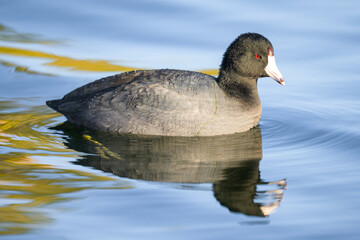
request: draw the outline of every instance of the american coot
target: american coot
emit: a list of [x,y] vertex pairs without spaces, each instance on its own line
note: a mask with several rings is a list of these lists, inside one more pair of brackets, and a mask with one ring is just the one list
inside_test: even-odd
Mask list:
[[241,35],[230,44],[223,57],[218,78],[209,75],[190,71],[164,69],[158,70],[140,70],[128,72],[104,78],[85,85],[74,90],[58,100],[47,101],[47,105],[66,116],[69,122],[92,129],[122,133],[157,135],[188,136],[206,136],[236,133],[246,131],[258,124],[261,116],[261,105],[257,88],[257,78],[269,76],[281,84],[285,85],[282,75],[276,66],[273,47],[269,40],[259,34],[253,33],[247,33]]

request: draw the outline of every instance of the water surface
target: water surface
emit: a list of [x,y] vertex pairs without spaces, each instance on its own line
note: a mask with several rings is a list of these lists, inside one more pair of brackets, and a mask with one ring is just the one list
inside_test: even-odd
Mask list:
[[[0,238],[11,239],[267,239],[357,239],[360,234],[359,183],[360,136],[359,57],[360,21],[358,1],[335,2],[321,1],[303,1],[299,2],[279,1],[270,4],[264,1],[250,3],[245,1],[111,1],[63,1],[59,2],[14,0],[0,3]],[[269,38],[274,46],[278,65],[286,80],[286,86],[282,87],[269,78],[259,79],[259,89],[263,106],[263,115],[259,126],[245,133],[223,136],[199,138],[158,137],[108,134],[77,128],[67,123],[64,117],[45,106],[45,100],[62,97],[68,91],[98,78],[133,69],[172,68],[200,71],[216,75],[223,53],[232,40],[243,32],[258,32]]]

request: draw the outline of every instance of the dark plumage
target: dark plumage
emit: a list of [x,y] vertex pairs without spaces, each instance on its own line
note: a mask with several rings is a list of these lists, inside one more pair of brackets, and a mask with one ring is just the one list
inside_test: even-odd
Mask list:
[[254,33],[248,33],[240,36],[229,46],[224,55],[218,78],[196,72],[164,69],[160,70],[144,70],[127,72],[101,79],[85,85],[69,93],[59,100],[47,101],[47,105],[66,116],[70,122],[77,125],[99,130],[139,134],[184,136],[228,134],[245,131],[257,125],[261,115],[261,105],[257,89],[257,78],[270,76],[283,85],[283,79],[275,63],[272,44],[262,35]]

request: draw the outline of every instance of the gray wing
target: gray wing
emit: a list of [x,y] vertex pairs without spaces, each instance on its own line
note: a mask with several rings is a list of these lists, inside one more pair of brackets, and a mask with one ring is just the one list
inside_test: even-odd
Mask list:
[[58,108],[64,103],[69,102],[83,101],[90,98],[98,93],[130,82],[145,74],[145,71],[138,71],[134,70],[136,71],[127,72],[111,76],[94,81],[78,88],[65,95],[62,99],[47,101],[46,104],[50,107],[59,112],[64,113],[64,111],[76,111],[76,104],[74,105],[75,109],[68,109],[63,106],[62,108]]
[[215,106],[213,84],[215,84],[214,78],[208,75],[193,72],[174,70],[147,70],[145,71],[135,71],[113,76],[108,78],[102,79],[86,85],[71,92],[64,97],[58,107],[58,111],[63,113],[67,117],[69,121],[79,125],[102,130],[122,132],[128,132],[148,134],[162,134],[171,132],[175,135],[179,133],[184,134],[184,131],[191,135],[199,129],[211,116],[214,112]]

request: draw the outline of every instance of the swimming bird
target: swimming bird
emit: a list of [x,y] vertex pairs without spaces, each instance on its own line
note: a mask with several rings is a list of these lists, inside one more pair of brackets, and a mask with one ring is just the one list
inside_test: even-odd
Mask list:
[[273,46],[268,39],[258,33],[245,33],[236,38],[227,49],[223,56],[218,77],[191,71],[167,69],[149,70],[137,70],[123,73],[100,79],[73,90],[61,99],[46,102],[48,106],[61,113],[73,124],[97,130],[124,133],[152,135],[185,136],[209,136],[227,134],[246,131],[258,125],[261,115],[262,109],[257,87],[257,80],[261,77],[271,77],[279,83],[285,85],[282,75],[276,65]]

